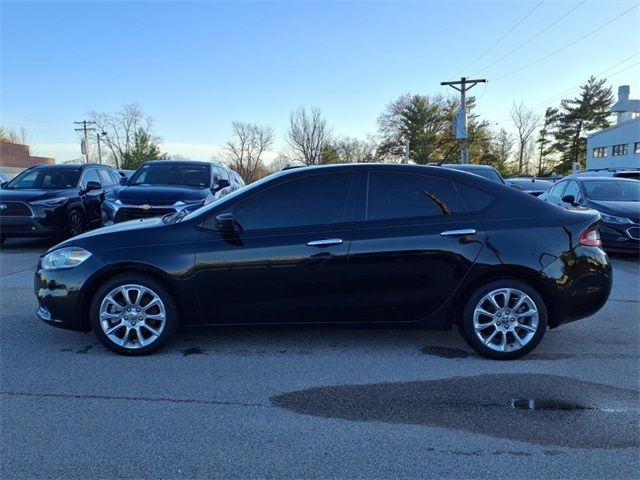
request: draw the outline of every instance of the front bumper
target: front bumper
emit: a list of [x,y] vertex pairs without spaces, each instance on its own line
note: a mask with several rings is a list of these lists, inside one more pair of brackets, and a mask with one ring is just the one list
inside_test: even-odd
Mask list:
[[64,225],[53,225],[45,223],[43,218],[35,217],[0,217],[0,231],[3,236],[8,237],[49,237],[61,235],[65,233]]
[[600,222],[599,227],[600,233],[604,248],[609,251],[616,252],[640,253],[640,225],[636,224],[613,224]]
[[34,292],[38,301],[37,317],[46,323],[55,327],[84,332],[89,331],[90,327],[86,298],[84,289],[92,275],[100,269],[104,264],[94,256],[92,256],[77,267],[55,270],[42,270],[40,260],[35,273],[34,284]]

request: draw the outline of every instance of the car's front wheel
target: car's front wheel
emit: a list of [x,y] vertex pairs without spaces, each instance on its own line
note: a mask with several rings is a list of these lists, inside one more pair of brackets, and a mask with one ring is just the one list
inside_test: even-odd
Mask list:
[[547,327],[547,309],[544,301],[537,291],[527,284],[517,280],[505,279],[491,282],[477,289],[471,296],[466,304],[460,324],[460,330],[467,343],[481,355],[495,359],[506,360],[522,357],[534,349],[542,339]]
[[141,274],[122,274],[108,281],[99,288],[91,304],[91,323],[96,335],[103,345],[118,354],[136,356],[149,354],[161,348],[175,333],[178,323],[177,307],[174,299],[164,286],[154,279]]
[[65,225],[68,236],[71,237],[77,236],[83,232],[83,219],[81,213],[76,208],[67,214],[66,219]]

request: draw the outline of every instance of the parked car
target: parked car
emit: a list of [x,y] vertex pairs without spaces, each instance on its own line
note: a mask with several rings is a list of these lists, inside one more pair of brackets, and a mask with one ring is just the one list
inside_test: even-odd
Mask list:
[[451,169],[459,170],[478,175],[492,181],[507,185],[504,179],[498,171],[493,167],[489,165],[469,164],[442,164],[442,168],[443,167]]
[[588,176],[593,177],[606,177],[627,178],[631,179],[640,180],[640,170],[634,169],[595,169],[593,170],[588,170],[572,174],[570,177],[584,177]]
[[514,359],[534,349],[548,328],[594,314],[607,301],[612,281],[610,260],[600,247],[597,213],[565,211],[478,176],[439,167],[379,164],[350,164],[293,169],[269,176],[193,212],[184,211],[162,218],[116,224],[56,245],[40,258],[35,276],[35,292],[39,303],[38,318],[54,326],[81,331],[93,330],[104,346],[119,354],[140,355],[155,351],[169,340],[179,325],[365,324],[415,325],[446,330],[457,324],[468,343],[481,354],[498,359]]
[[517,178],[510,178],[505,181],[510,185],[534,196],[539,196],[550,188],[553,184],[553,182],[539,179],[531,177],[521,177]]
[[571,209],[578,207],[596,210],[601,214],[600,229],[603,245],[606,250],[640,254],[640,181],[612,177],[570,176],[559,182],[539,197],[546,202],[565,208]]
[[101,225],[101,205],[103,196],[118,184],[120,176],[117,171],[107,166],[90,164],[74,165],[62,165],[48,164],[28,168],[3,186],[0,190],[0,238],[2,242],[8,237],[42,237],[75,236],[87,229]]
[[122,186],[116,188],[106,196],[102,208],[104,225],[135,219],[157,217],[185,210],[192,210],[207,204],[241,187],[231,183],[229,170],[222,165],[200,161],[183,161],[156,160],[145,162],[127,179],[122,180]]

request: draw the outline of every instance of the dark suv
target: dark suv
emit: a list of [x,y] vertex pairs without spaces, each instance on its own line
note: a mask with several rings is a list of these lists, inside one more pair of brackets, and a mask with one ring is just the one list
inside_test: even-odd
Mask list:
[[221,165],[202,161],[185,161],[155,160],[146,162],[135,171],[128,180],[122,180],[122,185],[106,195],[102,208],[103,221],[105,225],[135,219],[156,217],[185,210],[192,211],[244,186],[236,178],[237,174]]
[[2,242],[8,237],[41,237],[74,236],[89,228],[101,226],[101,204],[104,193],[118,185],[121,175],[115,169],[102,165],[85,164],[81,165],[49,165],[35,166],[27,169],[10,181],[2,184],[0,192],[0,238]]

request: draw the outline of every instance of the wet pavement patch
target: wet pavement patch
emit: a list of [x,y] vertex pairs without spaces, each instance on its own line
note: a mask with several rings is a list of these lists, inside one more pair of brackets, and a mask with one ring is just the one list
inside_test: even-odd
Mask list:
[[[536,374],[492,374],[425,381],[320,387],[282,394],[271,398],[272,405],[303,414],[357,421],[371,421],[412,424],[453,429],[530,443],[576,448],[622,448],[639,446],[639,429],[640,397],[637,391],[560,376]],[[514,402],[524,407],[519,409]]]
[[428,355],[451,359],[460,358],[467,358],[471,353],[464,350],[452,348],[437,346],[426,346],[420,350],[421,352]]

